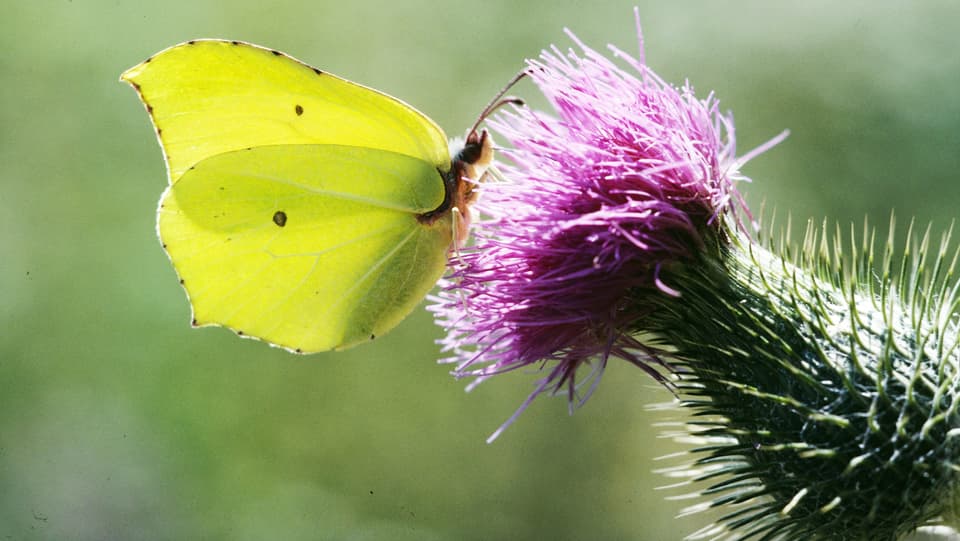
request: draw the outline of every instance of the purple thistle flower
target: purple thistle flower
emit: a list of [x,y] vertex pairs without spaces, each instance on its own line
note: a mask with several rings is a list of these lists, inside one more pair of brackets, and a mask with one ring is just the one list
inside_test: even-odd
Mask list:
[[[571,410],[589,397],[611,355],[630,362],[660,381],[665,381],[656,366],[667,366],[657,351],[633,336],[645,316],[644,295],[678,295],[660,275],[674,263],[688,261],[706,248],[709,239],[725,239],[724,229],[738,223],[746,209],[734,183],[741,179],[737,169],[749,156],[737,161],[732,118],[719,113],[716,98],[698,99],[689,84],[679,89],[664,82],[644,64],[642,53],[638,60],[611,46],[614,55],[626,62],[625,70],[567,33],[583,51],[563,54],[555,47],[528,63],[527,73],[553,106],[556,117],[521,107],[501,115],[489,124],[510,143],[505,152],[512,162],[499,168],[507,181],[483,183],[477,209],[484,218],[474,225],[475,243],[452,261],[452,274],[445,279],[431,309],[448,334],[440,343],[452,354],[441,362],[456,363],[455,376],[476,378],[468,389],[494,375],[535,364],[547,373],[515,414],[489,438],[491,442],[540,394],[566,392]],[[585,364],[594,369],[578,383],[577,372]],[[578,388],[592,379],[591,388],[579,399]]]
[[[532,365],[546,372],[519,410],[489,438],[494,439],[540,394],[566,393],[571,409],[590,395],[610,357],[625,359],[671,387],[682,405],[696,417],[678,437],[701,439],[695,460],[665,473],[705,487],[698,494],[709,498],[684,512],[723,508],[726,513],[691,537],[723,539],[897,539],[922,527],[944,524],[960,529],[958,482],[960,419],[960,284],[955,280],[960,251],[951,251],[948,231],[937,248],[929,233],[909,238],[901,263],[894,264],[893,230],[879,258],[874,252],[875,234],[865,226],[862,243],[850,236],[851,254],[839,229],[810,227],[798,252],[786,241],[750,237],[742,222],[750,215],[735,187],[739,165],[783,139],[785,132],[742,158],[735,158],[732,119],[719,113],[713,95],[699,101],[688,85],[678,89],[663,82],[643,62],[612,48],[627,68],[619,67],[572,37],[582,52],[547,51],[526,70],[556,111],[556,117],[519,107],[489,123],[509,142],[503,182],[484,182],[474,245],[456,259],[432,310],[448,334],[442,342],[458,376],[475,376],[474,385],[494,375]],[[593,379],[581,400],[577,387]],[[584,377],[577,376],[583,365],[594,368]]]

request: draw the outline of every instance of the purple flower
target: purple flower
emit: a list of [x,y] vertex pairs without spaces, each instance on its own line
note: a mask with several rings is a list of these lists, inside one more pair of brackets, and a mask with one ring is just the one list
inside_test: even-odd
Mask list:
[[[635,338],[645,316],[644,295],[678,295],[663,278],[664,270],[695,257],[712,239],[724,238],[723,229],[736,225],[747,210],[734,186],[742,160],[736,160],[732,118],[719,113],[716,98],[698,99],[689,85],[678,89],[662,81],[644,62],[610,46],[613,54],[626,64],[623,68],[583,44],[567,31],[582,52],[543,51],[538,60],[528,61],[527,73],[554,108],[556,116],[518,107],[497,117],[489,125],[510,144],[503,152],[511,163],[499,167],[505,181],[481,184],[474,245],[452,259],[452,269],[430,309],[448,334],[440,342],[450,356],[441,362],[456,363],[455,376],[476,378],[468,389],[494,375],[532,365],[546,373],[520,408],[489,440],[496,438],[540,393],[566,393],[571,410],[590,396],[610,356],[626,360],[663,382],[659,368],[668,366],[656,350]],[[588,380],[593,382],[582,396],[578,391]],[[593,369],[577,376],[584,365]]]

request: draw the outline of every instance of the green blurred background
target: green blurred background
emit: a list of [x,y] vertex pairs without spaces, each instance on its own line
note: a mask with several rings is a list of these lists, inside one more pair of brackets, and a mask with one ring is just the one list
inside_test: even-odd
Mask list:
[[[570,45],[561,28],[568,26],[597,49],[609,42],[636,51],[631,1],[605,3],[505,0],[428,2],[185,0],[146,3],[81,0],[6,2],[0,15],[0,382],[0,539],[469,539],[678,539],[702,525],[706,517],[673,518],[690,501],[669,501],[656,457],[684,448],[657,436],[665,415],[646,408],[671,398],[638,370],[614,362],[589,404],[569,418],[563,398],[538,400],[496,443],[483,441],[526,397],[536,376],[517,372],[487,383],[469,394],[436,361],[439,332],[423,309],[382,340],[341,353],[297,357],[218,329],[190,330],[188,305],[154,233],[155,204],[166,182],[161,153],[135,92],[117,81],[120,72],[167,46],[199,36],[241,39],[279,49],[316,66],[391,93],[425,111],[451,134],[461,134],[496,90],[546,45]],[[712,88],[736,115],[741,152],[789,127],[790,139],[747,166],[749,200],[802,220],[812,216],[886,224],[890,211],[944,228],[956,214],[960,152],[960,3],[804,2],[801,8],[761,1],[722,3],[641,2],[649,63],[670,82],[691,81],[703,96]]]

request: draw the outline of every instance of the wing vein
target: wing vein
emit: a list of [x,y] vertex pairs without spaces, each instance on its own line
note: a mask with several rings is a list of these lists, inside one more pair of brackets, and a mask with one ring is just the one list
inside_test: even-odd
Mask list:
[[376,271],[382,267],[404,246],[418,233],[418,228],[413,228],[401,241],[396,244],[398,245],[376,261],[352,286],[342,293],[336,301],[331,303],[323,314],[325,319],[332,310],[341,304],[363,283]]

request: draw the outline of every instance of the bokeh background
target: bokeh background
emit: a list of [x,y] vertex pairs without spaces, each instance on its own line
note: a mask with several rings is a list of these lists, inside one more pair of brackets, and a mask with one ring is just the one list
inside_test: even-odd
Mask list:
[[[462,133],[493,93],[546,45],[571,46],[564,25],[597,49],[610,42],[636,52],[631,1],[344,1],[176,0],[149,3],[84,0],[5,2],[0,15],[0,406],[0,539],[98,540],[103,539],[351,539],[414,540],[449,539],[677,539],[703,525],[707,517],[673,518],[689,501],[669,501],[656,457],[686,448],[657,436],[666,414],[648,408],[671,398],[638,370],[614,363],[588,405],[570,417],[563,399],[540,399],[492,446],[483,441],[529,393],[536,375],[515,373],[484,384],[470,394],[436,362],[439,332],[423,309],[382,340],[345,352],[298,357],[216,329],[190,330],[188,305],[154,233],[155,205],[166,181],[161,155],[145,113],[134,92],[117,81],[120,72],[167,46],[199,36],[240,39],[279,49],[326,70],[391,93],[425,111],[451,134]],[[802,221],[811,218],[886,224],[891,212],[943,229],[954,219],[960,196],[960,4],[948,1],[908,2],[758,2],[640,2],[649,62],[665,79],[679,84],[688,78],[703,96],[712,89],[736,116],[740,147],[744,152],[789,127],[791,138],[747,166],[749,201]],[[533,87],[520,86],[516,92],[533,97]]]

